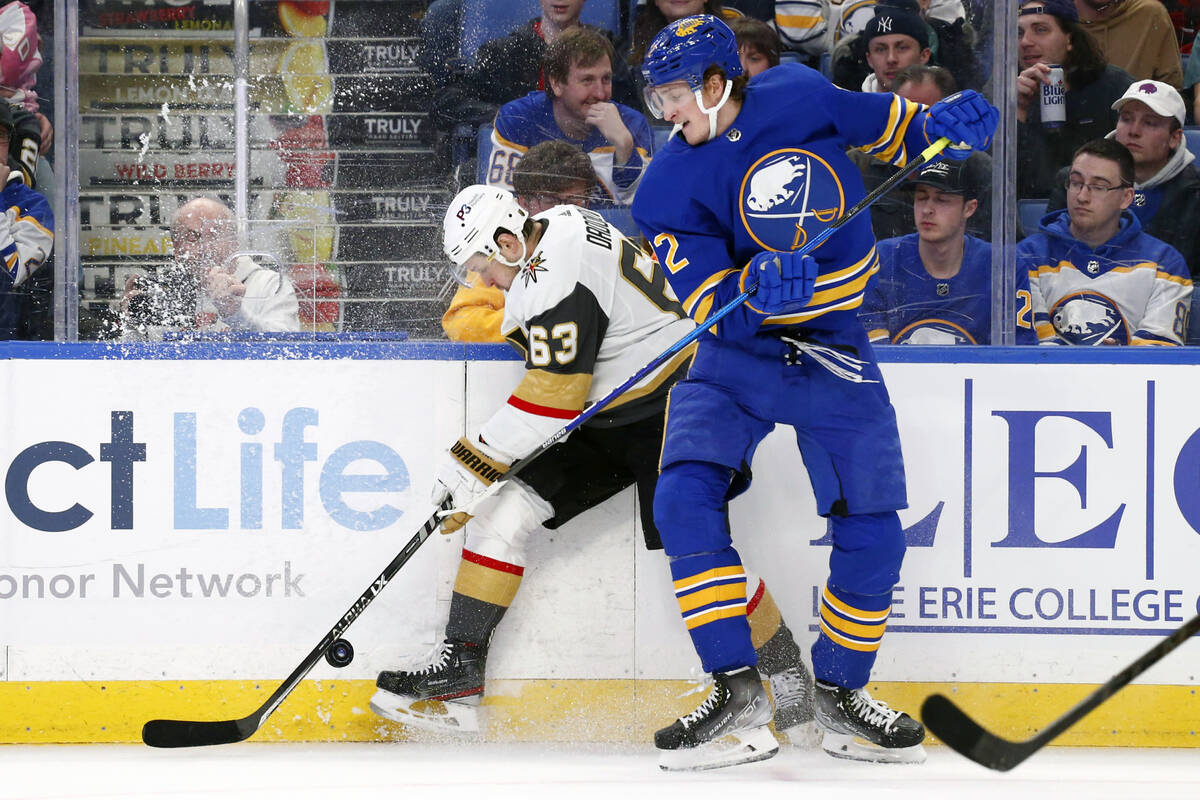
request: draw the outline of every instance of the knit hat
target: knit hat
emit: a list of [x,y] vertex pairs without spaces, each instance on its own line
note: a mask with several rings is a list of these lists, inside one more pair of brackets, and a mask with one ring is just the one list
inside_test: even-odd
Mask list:
[[879,36],[894,34],[908,35],[918,42],[921,49],[929,48],[929,28],[919,16],[897,6],[887,5],[876,5],[875,15],[864,27],[862,36],[869,46],[870,41]]
[[1052,15],[1066,21],[1076,23],[1079,19],[1077,10],[1073,0],[1018,0],[1019,15],[1040,14]]

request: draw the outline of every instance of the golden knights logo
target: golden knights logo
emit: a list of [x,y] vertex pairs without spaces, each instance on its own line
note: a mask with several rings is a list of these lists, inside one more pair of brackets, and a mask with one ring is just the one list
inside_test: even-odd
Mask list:
[[788,251],[800,248],[842,214],[845,207],[844,190],[832,167],[821,157],[807,150],[787,148],[771,152],[756,161],[745,174],[739,194],[739,207],[742,223],[753,240],[766,250]]
[[532,282],[536,284],[538,273],[548,271],[547,267],[543,266],[545,259],[542,253],[540,252],[533,256],[521,271],[521,275],[525,288]]

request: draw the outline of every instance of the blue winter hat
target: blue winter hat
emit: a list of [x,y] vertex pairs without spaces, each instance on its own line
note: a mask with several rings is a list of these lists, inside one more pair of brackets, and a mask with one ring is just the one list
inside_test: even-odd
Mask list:
[[1019,16],[1033,14],[1045,14],[1054,16],[1073,23],[1077,23],[1079,19],[1077,10],[1073,0],[1018,0]]

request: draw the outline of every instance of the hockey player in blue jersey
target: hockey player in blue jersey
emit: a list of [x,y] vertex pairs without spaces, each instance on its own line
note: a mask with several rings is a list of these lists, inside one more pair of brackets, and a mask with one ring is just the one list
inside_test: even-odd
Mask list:
[[906,506],[904,472],[895,415],[857,311],[869,280],[879,267],[869,218],[864,214],[843,225],[810,256],[794,253],[864,195],[858,171],[844,154],[852,144],[899,167],[943,135],[961,146],[957,158],[988,145],[999,114],[973,91],[952,96],[929,108],[886,93],[852,93],[835,88],[815,70],[789,63],[764,72],[746,85],[731,30],[707,14],[678,20],[659,33],[642,62],[650,111],[675,125],[675,134],[648,167],[633,206],[634,219],[650,241],[687,313],[702,324],[713,312],[752,286],[754,295],[700,339],[693,367],[671,393],[654,513],[669,558],[677,601],[705,671],[713,674],[713,690],[696,710],[655,734],[662,768],[712,768],[768,758],[778,750],[767,727],[771,712],[756,667],[745,612],[745,577],[727,525],[727,502],[748,487],[754,448],[778,422],[793,425],[821,516],[830,518],[833,540],[829,578],[821,594],[820,632],[812,651],[824,748],[835,756],[876,761],[920,761],[924,731],[920,723],[872,698],[864,688],[881,641],[905,546],[896,510]]
[[[991,173],[983,163],[971,158],[961,161],[941,160],[922,169],[909,182],[912,187],[911,211],[918,232],[877,242],[881,269],[868,288],[859,314],[872,343],[949,345],[1000,343],[991,337],[992,249],[989,243],[966,233],[968,221],[978,209],[980,192],[987,191]],[[1014,296],[1016,344],[1037,344],[1027,271],[1017,271]]]

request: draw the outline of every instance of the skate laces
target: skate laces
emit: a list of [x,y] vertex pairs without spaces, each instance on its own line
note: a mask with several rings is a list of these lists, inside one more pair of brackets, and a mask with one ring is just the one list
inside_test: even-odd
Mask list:
[[852,691],[850,701],[851,710],[867,723],[873,726],[882,727],[884,731],[890,733],[892,728],[902,713],[892,709],[884,702],[871,697],[865,689]]
[[712,686],[712,690],[706,699],[702,702],[700,706],[690,713],[681,718],[680,721],[685,728],[690,728],[715,709],[722,699],[723,688],[718,682],[714,682]]
[[433,658],[431,663],[419,669],[413,670],[413,674],[424,675],[432,674],[446,667],[457,649],[457,646],[449,641],[444,641]]
[[794,666],[781,672],[769,676],[770,685],[777,705],[788,705],[800,701],[808,692],[808,684],[802,671]]

